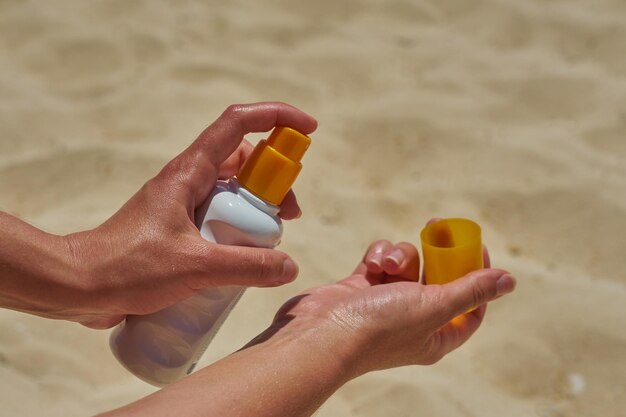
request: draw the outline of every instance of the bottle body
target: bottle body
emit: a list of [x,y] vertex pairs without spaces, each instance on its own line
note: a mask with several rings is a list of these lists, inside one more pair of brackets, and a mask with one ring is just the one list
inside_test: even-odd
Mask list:
[[[143,380],[157,386],[166,385],[190,373],[230,312],[243,293],[245,288],[238,286],[227,286],[204,289],[188,299],[154,313],[142,316],[130,316],[112,332],[110,340],[110,346],[117,359],[131,372]],[[196,223],[203,238],[218,244],[272,248],[279,243],[282,233],[282,224],[278,214],[279,208],[260,199],[239,185],[235,178],[228,181],[219,181],[207,200],[196,212]]]

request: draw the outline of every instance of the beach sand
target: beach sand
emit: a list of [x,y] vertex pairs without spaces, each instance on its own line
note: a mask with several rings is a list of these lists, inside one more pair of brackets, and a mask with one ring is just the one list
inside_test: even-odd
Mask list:
[[[626,243],[626,4],[622,1],[495,0],[483,1],[279,1],[249,2],[82,1],[28,2],[0,0],[0,208],[55,234],[95,227],[108,217],[230,104],[280,99],[315,115],[320,124],[295,189],[305,215],[286,225],[282,248],[301,264],[298,281],[278,289],[249,289],[200,363],[202,367],[237,349],[267,326],[279,304],[297,292],[341,278],[351,271],[370,241],[380,238],[418,242],[420,229],[431,216],[472,218],[481,224],[494,265],[508,269],[519,279],[517,293],[491,305],[482,327],[468,343],[434,366],[402,368],[369,374],[346,385],[323,406],[318,416],[461,416],[622,417],[626,415],[625,247]],[[84,416],[132,402],[155,389],[125,372],[108,351],[108,331],[94,331],[72,324],[0,310],[0,416]]]

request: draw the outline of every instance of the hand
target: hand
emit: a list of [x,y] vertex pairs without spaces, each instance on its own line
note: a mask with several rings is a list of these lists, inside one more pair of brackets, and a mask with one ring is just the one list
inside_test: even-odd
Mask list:
[[[276,126],[288,126],[307,134],[315,130],[316,122],[313,118],[291,106],[281,103],[258,103],[249,105],[231,106],[184,151],[165,166],[157,176],[146,183],[117,213],[96,229],[67,236],[63,238],[72,255],[80,296],[72,299],[55,298],[57,317],[76,321],[93,328],[106,328],[117,324],[128,314],[144,314],[156,311],[190,296],[201,288],[220,285],[277,286],[291,281],[297,276],[297,266],[285,253],[270,249],[225,246],[208,242],[202,239],[194,223],[194,210],[205,201],[218,178],[227,178],[235,174],[252,150],[252,145],[242,138],[246,133],[267,131]],[[280,215],[284,220],[299,217],[300,211],[293,192],[289,192],[281,206]]]
[[[168,416],[174,414],[190,416],[210,415],[309,416],[331,395],[346,382],[369,371],[413,364],[432,364],[467,340],[478,327],[484,315],[486,303],[514,289],[515,280],[502,270],[488,269],[476,271],[447,285],[423,285],[418,282],[419,258],[416,248],[408,243],[392,244],[386,240],[373,243],[352,275],[334,284],[314,288],[288,301],[278,312],[272,325],[244,348],[201,370],[168,386],[152,395],[106,415],[111,416]],[[485,265],[490,266],[485,250]]]
[[370,246],[362,260],[351,275],[337,283],[312,289],[290,300],[279,310],[271,327],[248,346],[257,344],[280,335],[307,334],[316,333],[315,337],[341,358],[342,366],[349,366],[350,378],[375,370],[414,364],[432,364],[462,344],[478,329],[484,316],[487,303],[514,290],[515,280],[504,270],[490,268],[489,258],[486,249],[484,253],[485,269],[479,270],[446,285],[424,285],[418,282],[420,265],[417,249],[409,243],[392,244],[387,241],[377,241]]

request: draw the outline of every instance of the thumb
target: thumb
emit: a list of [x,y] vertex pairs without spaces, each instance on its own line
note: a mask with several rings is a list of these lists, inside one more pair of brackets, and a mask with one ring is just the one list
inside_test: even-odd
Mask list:
[[440,287],[442,292],[440,306],[444,310],[440,316],[442,317],[442,324],[468,311],[481,306],[503,295],[511,292],[515,289],[516,281],[508,272],[500,269],[482,269],[470,273],[463,277]]
[[206,242],[202,242],[203,246],[201,258],[198,264],[200,269],[197,273],[197,286],[201,288],[228,285],[234,285],[260,287],[272,287],[282,285],[294,280],[298,273],[298,268],[294,261],[285,253],[273,249],[223,245]]

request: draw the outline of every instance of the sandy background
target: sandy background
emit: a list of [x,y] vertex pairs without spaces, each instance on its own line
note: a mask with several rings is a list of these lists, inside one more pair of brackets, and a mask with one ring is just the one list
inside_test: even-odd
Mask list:
[[[369,241],[380,237],[417,242],[422,224],[432,216],[466,216],[481,222],[494,264],[512,270],[520,281],[516,295],[493,304],[482,328],[468,344],[435,366],[398,369],[372,374],[349,383],[325,404],[318,416],[602,416],[626,416],[625,258],[626,224],[626,4],[622,1],[493,0],[487,1],[274,1],[252,2],[76,1],[30,2],[0,0],[0,208],[56,234],[92,227],[102,222],[231,103],[281,99],[314,114],[321,123],[296,188],[305,215],[287,226],[283,246],[302,266],[299,281],[279,289],[248,291],[201,363],[205,365],[238,348],[266,326],[279,304],[298,291],[340,278],[350,271]],[[108,333],[0,310],[0,416],[82,416],[117,407],[154,390],[125,372],[108,351]]]

